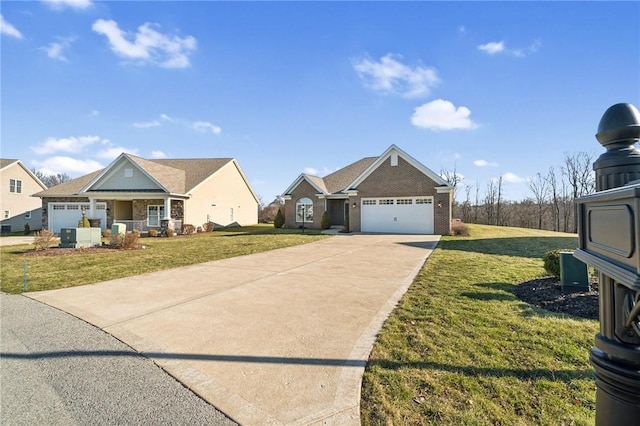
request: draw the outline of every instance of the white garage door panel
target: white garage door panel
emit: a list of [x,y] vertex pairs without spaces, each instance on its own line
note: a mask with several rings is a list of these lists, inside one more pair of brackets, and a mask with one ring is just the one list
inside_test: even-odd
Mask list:
[[433,197],[404,197],[402,198],[367,198],[362,200],[361,207],[361,228],[363,232],[404,233],[414,233],[431,234],[434,232],[433,215]]
[[[48,210],[49,219],[48,217],[49,229],[59,234],[61,228],[75,228],[82,217],[82,210],[84,207],[88,216],[89,207],[90,207],[88,203],[49,203]],[[106,229],[106,203],[96,203],[96,210],[93,216],[101,219],[101,225],[102,229]]]

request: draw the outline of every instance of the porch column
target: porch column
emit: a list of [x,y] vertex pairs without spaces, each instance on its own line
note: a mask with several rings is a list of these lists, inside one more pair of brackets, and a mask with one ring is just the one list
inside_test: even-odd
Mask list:
[[171,219],[171,198],[167,197],[164,201],[164,218],[162,219]]
[[95,217],[96,207],[96,202],[94,198],[89,198],[89,210],[87,213],[87,217],[90,218],[90,219]]

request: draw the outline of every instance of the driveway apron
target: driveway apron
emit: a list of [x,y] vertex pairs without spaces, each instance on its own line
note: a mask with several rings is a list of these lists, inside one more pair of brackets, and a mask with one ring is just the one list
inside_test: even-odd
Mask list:
[[347,234],[309,244],[66,289],[29,293],[25,295],[82,318],[118,338],[152,360],[207,401],[242,425],[273,425],[358,424],[362,373],[378,331],[437,244],[440,236],[418,235]]

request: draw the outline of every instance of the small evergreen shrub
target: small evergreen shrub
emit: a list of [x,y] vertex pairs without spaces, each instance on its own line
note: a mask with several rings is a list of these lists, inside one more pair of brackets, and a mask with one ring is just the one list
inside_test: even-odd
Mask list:
[[36,236],[33,243],[36,251],[45,250],[49,248],[56,240],[54,232],[44,229],[39,232],[36,232]]
[[560,278],[560,261],[559,252],[573,252],[573,249],[557,249],[555,250],[551,250],[546,252],[543,257],[544,267],[545,271],[550,274],[557,278]]
[[200,226],[199,225],[196,229],[197,234],[198,233],[202,233],[203,231],[202,227]]
[[349,214],[345,215],[344,226],[344,232],[350,232],[349,223]]
[[203,224],[203,228],[204,232],[210,232],[214,231],[214,227],[215,227],[213,222],[210,221]]
[[326,212],[325,210],[321,218],[321,229],[329,229],[331,225],[331,224],[327,210]]
[[150,229],[148,232],[149,237],[157,237],[158,235],[158,231],[155,229]]
[[451,225],[451,235],[456,236],[468,236],[470,235],[469,230],[467,225],[461,222],[456,222]]
[[29,235],[31,231],[29,223],[25,223],[24,228],[24,235]]
[[274,227],[277,228],[281,228],[284,226],[285,218],[284,220],[284,215],[281,208],[279,208],[274,219]]
[[83,216],[78,222],[78,228],[87,228],[91,227],[89,219],[85,216]]
[[183,224],[182,227],[182,234],[186,235],[190,235],[194,233],[196,229],[195,228],[193,225],[189,224]]
[[175,233],[174,229],[170,228],[167,228],[166,233],[167,237],[173,237]]

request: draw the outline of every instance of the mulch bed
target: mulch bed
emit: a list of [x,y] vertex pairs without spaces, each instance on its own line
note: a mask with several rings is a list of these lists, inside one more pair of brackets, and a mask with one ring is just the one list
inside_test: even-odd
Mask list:
[[[80,248],[69,248],[53,247],[43,250],[30,250],[25,252],[23,256],[68,256],[86,254],[93,254],[113,252],[124,250],[105,245],[101,246]],[[128,250],[134,250],[142,247],[136,247]]]
[[515,286],[514,293],[516,297],[525,302],[538,307],[554,312],[566,314],[589,319],[598,320],[599,315],[598,302],[598,285],[597,280],[591,281],[589,291],[573,292],[563,292],[561,282],[556,278],[550,277],[533,280],[521,283]]

